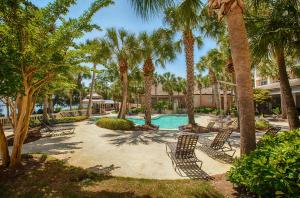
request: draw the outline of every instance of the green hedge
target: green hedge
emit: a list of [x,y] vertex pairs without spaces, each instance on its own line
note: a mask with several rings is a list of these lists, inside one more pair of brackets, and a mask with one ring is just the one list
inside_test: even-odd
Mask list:
[[97,126],[104,128],[115,130],[133,130],[134,128],[134,123],[132,121],[124,119],[114,118],[100,118],[97,122]]
[[63,123],[74,122],[81,121],[87,119],[87,116],[76,116],[72,117],[62,117],[55,119],[55,122],[59,123]]
[[248,155],[246,155],[235,161],[234,165],[228,173],[228,177],[231,182],[246,189],[250,192],[256,193],[260,197],[300,197],[300,129],[281,133],[274,137],[266,136],[259,144],[257,149]]
[[206,107],[197,107],[196,109],[195,107],[195,112],[198,113],[212,113],[215,109],[214,108]]
[[266,130],[271,127],[273,126],[267,121],[263,119],[260,119],[256,121],[255,124],[256,129],[261,130]]

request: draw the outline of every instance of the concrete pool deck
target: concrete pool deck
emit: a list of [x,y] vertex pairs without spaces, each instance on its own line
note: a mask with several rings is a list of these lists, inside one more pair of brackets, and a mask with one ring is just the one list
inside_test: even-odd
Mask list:
[[[34,153],[36,152],[45,153],[68,162],[69,164],[92,170],[98,172],[106,173],[108,172],[115,176],[156,179],[186,179],[186,177],[179,176],[175,171],[173,167],[170,159],[166,153],[165,146],[165,142],[177,142],[177,137],[179,132],[169,131],[148,132],[142,131],[116,131],[100,128],[95,125],[93,121],[82,121],[84,122],[75,123],[76,127],[75,134],[64,136],[43,138],[27,144],[23,145],[23,153]],[[226,172],[230,169],[231,165],[227,163],[213,159],[203,152],[197,149],[196,154],[199,159],[203,161],[202,171],[210,175],[222,174]],[[235,156],[239,156],[239,133],[233,133],[231,137],[231,141],[237,150]],[[209,116],[201,116],[196,119],[197,123],[204,126],[213,118]],[[203,136],[210,138],[214,137],[217,133],[200,134],[200,138]]]

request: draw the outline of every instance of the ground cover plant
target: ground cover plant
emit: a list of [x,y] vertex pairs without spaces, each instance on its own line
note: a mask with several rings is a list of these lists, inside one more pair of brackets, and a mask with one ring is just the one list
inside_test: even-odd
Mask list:
[[[101,175],[90,171],[96,167],[86,169],[70,166],[64,162],[48,156],[39,154],[33,154],[31,155],[23,155],[23,160],[24,166],[17,171],[6,169],[0,166],[0,175],[4,176],[0,178],[0,195],[7,198],[14,197],[108,197],[112,198],[117,197],[142,197],[146,198],[155,197],[161,197],[168,198],[181,197],[190,198],[195,197],[214,198],[223,196],[214,189],[208,181],[192,180],[161,180],[139,179],[116,177],[111,176],[109,172],[105,172]],[[97,170],[105,169],[105,167],[99,166]]]
[[255,126],[257,130],[265,130],[269,129],[272,125],[266,120],[262,119],[260,119],[255,122]]
[[104,128],[115,130],[133,130],[134,128],[134,123],[131,121],[126,119],[114,118],[101,118],[96,122],[97,126]]
[[263,137],[263,140],[258,144],[258,148],[248,155],[245,155],[239,159],[236,160],[233,167],[228,174],[228,177],[231,182],[239,186],[244,188],[248,191],[255,193],[261,197],[299,197],[300,195],[300,142],[300,129],[295,130],[282,133],[274,137],[269,136]]

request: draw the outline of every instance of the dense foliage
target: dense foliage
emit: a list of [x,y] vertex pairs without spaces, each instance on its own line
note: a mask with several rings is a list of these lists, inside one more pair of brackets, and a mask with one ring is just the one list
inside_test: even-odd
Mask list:
[[195,108],[195,112],[198,113],[211,113],[216,109],[209,107],[197,107],[199,108]]
[[255,124],[256,129],[261,130],[266,130],[272,126],[269,122],[263,119],[260,119],[256,121]]
[[245,155],[239,159],[236,160],[228,175],[229,180],[235,184],[245,187],[248,191],[256,193],[262,197],[300,197],[300,133],[300,129],[297,130],[285,132],[273,137],[265,136],[258,146],[258,148],[249,155]]
[[132,121],[124,119],[114,118],[102,118],[97,121],[97,125],[100,127],[115,130],[133,130],[134,128],[134,123]]

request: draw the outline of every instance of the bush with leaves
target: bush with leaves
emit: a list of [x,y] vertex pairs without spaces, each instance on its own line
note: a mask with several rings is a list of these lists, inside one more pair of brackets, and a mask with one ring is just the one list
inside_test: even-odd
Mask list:
[[126,119],[112,118],[101,118],[96,122],[97,126],[104,128],[115,130],[133,130],[134,128],[134,123],[131,121]]
[[281,133],[274,137],[268,136],[263,137],[262,141],[258,145],[257,149],[248,155],[246,155],[236,160],[233,166],[227,175],[230,181],[235,184],[246,189],[249,192],[255,193],[260,197],[300,197],[300,129]]
[[159,113],[163,113],[161,112],[163,111],[169,107],[169,106],[168,102],[164,101],[159,101],[154,105],[154,109],[158,110]]
[[198,113],[210,113],[214,111],[216,109],[209,107],[197,107],[199,108],[195,108],[195,112]]
[[269,129],[272,125],[267,121],[263,119],[260,119],[256,121],[255,124],[256,129],[261,130],[265,130]]

